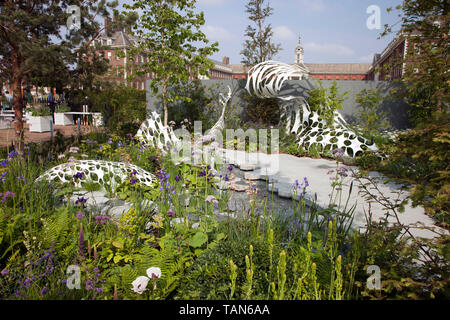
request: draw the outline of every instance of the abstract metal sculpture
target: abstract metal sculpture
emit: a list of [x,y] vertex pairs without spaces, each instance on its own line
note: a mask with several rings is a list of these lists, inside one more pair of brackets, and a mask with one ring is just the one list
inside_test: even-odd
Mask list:
[[164,150],[168,147],[176,144],[179,140],[175,135],[171,127],[169,126],[164,126],[162,122],[159,114],[155,111],[153,111],[150,116],[141,125],[138,131],[135,136],[139,140],[141,140],[144,144],[159,148],[159,149]]
[[[246,85],[246,89],[250,94],[254,94],[263,98],[278,98],[286,101],[297,99],[298,103],[292,108],[284,108],[281,118],[286,122],[286,128],[287,132],[295,134],[298,138],[298,144],[307,150],[314,145],[318,146],[319,151],[330,151],[337,148],[341,148],[347,156],[353,157],[368,149],[376,150],[376,146],[365,139],[356,135],[353,131],[348,128],[346,122],[338,112],[334,112],[334,123],[330,125],[322,118],[320,112],[312,111],[307,103],[302,97],[290,95],[281,96],[280,92],[285,81],[292,77],[302,78],[306,77],[307,70],[298,65],[289,65],[284,63],[272,61],[267,61],[256,65],[250,69]],[[291,121],[293,124],[291,128]]]
[[[51,181],[58,180],[63,183],[74,183],[76,187],[80,187],[82,181],[91,181],[102,185],[109,184],[113,190],[118,183],[124,182],[128,178],[133,177],[136,181],[148,186],[152,186],[154,181],[156,181],[154,175],[133,164],[120,162],[115,162],[99,160],[75,160],[74,162],[61,164],[48,170],[37,179],[37,181],[44,179],[44,180]],[[77,173],[81,173],[76,177]]]

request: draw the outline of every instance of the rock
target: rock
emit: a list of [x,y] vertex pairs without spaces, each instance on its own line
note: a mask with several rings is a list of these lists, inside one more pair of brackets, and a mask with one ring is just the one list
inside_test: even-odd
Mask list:
[[246,171],[244,176],[246,180],[259,180],[261,179],[261,175],[259,174],[247,172]]
[[132,206],[128,204],[123,204],[125,205],[114,207],[108,210],[108,214],[115,220],[119,220],[122,216],[124,212],[125,213],[129,211],[132,207]]
[[217,213],[216,216],[216,220],[219,222],[226,220],[230,219],[228,218],[235,219],[236,217],[236,215],[234,213],[230,213],[224,212],[222,213]]
[[248,163],[244,163],[239,166],[240,170],[245,171],[254,171],[256,168],[256,164]]
[[249,187],[247,184],[237,183],[232,183],[234,184],[230,184],[229,187],[230,190],[233,190],[237,192],[242,192],[246,191]]

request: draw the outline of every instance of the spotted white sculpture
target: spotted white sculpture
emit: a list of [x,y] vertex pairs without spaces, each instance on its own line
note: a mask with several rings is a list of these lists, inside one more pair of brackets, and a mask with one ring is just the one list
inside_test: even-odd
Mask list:
[[[37,179],[37,181],[44,179],[44,180],[51,181],[57,180],[63,183],[74,183],[76,187],[81,187],[81,182],[90,181],[103,185],[108,184],[114,189],[117,184],[123,182],[127,179],[132,178],[144,185],[151,187],[156,179],[154,175],[133,164],[120,162],[115,162],[100,160],[77,160],[56,166],[48,170]],[[80,178],[74,177],[77,173],[82,173]]]
[[164,150],[168,147],[176,144],[179,140],[174,133],[170,126],[164,126],[162,122],[159,114],[154,110],[150,115],[141,125],[138,131],[135,136],[139,140],[146,145],[149,145]]
[[308,73],[307,70],[299,65],[290,65],[283,63],[270,60],[256,65],[249,70],[248,77],[246,85],[246,89],[250,94],[254,94],[261,98],[279,98],[283,100],[289,100],[296,97],[291,96],[281,97],[279,93],[285,81],[292,77],[297,77],[301,79],[306,77]]
[[281,117],[282,121],[286,121],[286,128],[287,132],[295,134],[298,138],[298,144],[307,150],[314,145],[318,146],[319,151],[331,151],[337,148],[341,148],[347,156],[353,157],[359,154],[365,149],[377,150],[376,146],[365,139],[357,136],[354,132],[347,127],[347,123],[338,112],[334,112],[334,122],[330,127],[327,123],[321,116],[321,112],[312,111],[306,101],[299,96],[287,95],[279,95],[285,81],[292,77],[302,78],[306,77],[307,70],[298,65],[289,65],[284,63],[272,61],[267,61],[256,65],[250,69],[246,85],[246,89],[250,94],[254,94],[263,98],[278,98],[286,101],[297,99],[298,103],[292,108],[284,107]]
[[221,139],[222,132],[225,126],[225,122],[224,120],[226,108],[229,101],[231,97],[232,93],[230,86],[228,86],[228,92],[227,96],[224,96],[221,92],[220,94],[219,101],[221,105],[222,103],[222,111],[220,116],[218,120],[212,128],[207,132],[209,136],[210,136],[214,137],[217,141],[220,137]]

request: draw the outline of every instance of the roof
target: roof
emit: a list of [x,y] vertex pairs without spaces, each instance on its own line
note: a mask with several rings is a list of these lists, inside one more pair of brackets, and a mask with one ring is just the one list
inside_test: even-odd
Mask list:
[[345,74],[366,74],[369,70],[372,64],[304,64],[309,70],[311,74],[317,73],[321,73],[336,74],[340,73]]
[[231,64],[230,66],[234,74],[246,74],[248,71],[250,69],[243,64]]
[[[127,47],[138,41],[137,38],[122,31],[115,31],[110,37],[105,34],[98,38],[97,42],[98,41],[103,45],[109,45],[112,47]],[[106,41],[109,39],[113,40],[110,44]]]

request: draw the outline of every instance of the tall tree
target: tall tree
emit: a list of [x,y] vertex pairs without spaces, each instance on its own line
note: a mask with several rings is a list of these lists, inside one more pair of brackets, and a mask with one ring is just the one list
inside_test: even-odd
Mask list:
[[22,84],[25,78],[30,76],[43,63],[48,64],[48,60],[55,55],[58,49],[51,40],[51,36],[59,37],[60,27],[65,23],[64,5],[63,1],[55,0],[51,1],[35,0],[37,1],[25,0],[21,1],[7,0],[0,2],[0,77],[10,83],[13,94],[13,105],[15,112],[14,128],[16,133],[14,145],[16,150],[20,152],[23,150],[23,130],[22,109],[23,105],[22,96]]
[[[6,0],[0,2],[0,66],[0,78],[11,84],[15,114],[14,126],[16,135],[14,145],[17,152],[22,153],[23,149],[23,140],[22,87],[25,82],[33,82],[40,85],[48,85],[52,87],[65,86],[70,80],[74,79],[78,81],[77,85],[86,85],[89,81],[92,82],[92,74],[104,71],[105,61],[100,61],[93,53],[91,44],[100,34],[102,30],[96,19],[109,13],[107,9],[117,6],[117,1],[108,2],[104,0],[96,1],[70,0]],[[67,32],[67,22],[72,13],[66,12],[70,5],[76,6],[80,11],[78,16],[80,27]]]
[[[448,182],[450,178],[450,126],[449,107],[450,87],[449,76],[450,70],[449,21],[450,3],[446,0],[406,0],[396,8],[400,10],[401,25],[397,36],[407,39],[409,48],[406,57],[399,61],[404,70],[403,77],[399,82],[403,85],[404,90],[398,92],[412,107],[412,113],[415,127],[406,134],[402,136],[396,144],[396,153],[391,159],[407,159],[415,163],[420,170],[413,170],[420,178],[419,184],[414,187],[412,199],[414,204],[427,198],[431,198],[432,206],[426,210],[431,213],[437,213],[447,221],[450,208],[450,186]],[[395,31],[393,26],[386,26],[383,36]]]
[[[142,55],[148,58],[147,62],[142,64],[137,72],[138,76],[152,72],[154,76],[150,85],[156,95],[160,86],[164,115],[164,125],[167,125],[168,117],[168,87],[182,81],[187,81],[191,75],[195,78],[199,75],[208,75],[210,68],[214,66],[206,57],[217,51],[218,42],[210,44],[208,40],[200,28],[205,22],[203,12],[194,13],[196,0],[135,0],[132,5],[124,5],[125,8],[133,10],[141,10],[140,18],[134,28],[139,39],[139,44],[131,48],[128,54],[130,58]],[[204,46],[200,47],[203,42]]]
[[245,40],[241,54],[244,56],[241,62],[248,66],[252,66],[264,61],[272,59],[281,49],[281,45],[272,43],[273,30],[270,24],[265,25],[266,18],[273,14],[273,8],[270,7],[269,2],[264,8],[265,0],[249,0],[246,6],[246,11],[249,15],[249,19],[253,22],[255,26],[248,25],[245,31],[245,36],[251,39]]
[[[403,95],[407,102],[415,108],[414,112],[416,120],[420,123],[427,119],[434,121],[443,114],[448,114],[448,101],[450,94],[449,78],[450,66],[449,56],[450,50],[449,41],[450,3],[445,0],[405,0],[402,5],[395,7],[400,11],[399,15],[401,22],[400,28],[397,32],[397,37],[408,40],[408,50],[404,59],[400,59],[396,62],[403,67],[403,76],[400,81],[406,88]],[[386,25],[382,36],[395,32],[394,27]],[[393,10],[389,7],[388,11]]]

